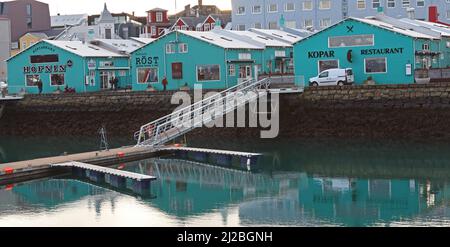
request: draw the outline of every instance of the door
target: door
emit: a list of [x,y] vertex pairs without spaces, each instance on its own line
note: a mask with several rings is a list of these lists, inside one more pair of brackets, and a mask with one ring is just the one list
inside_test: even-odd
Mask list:
[[323,72],[319,75],[318,80],[318,84],[323,86],[332,85],[330,76],[330,72],[326,71],[324,72]]
[[239,68],[239,75],[238,82],[239,84],[244,82],[245,81],[252,79],[252,66],[250,65],[241,65]]
[[101,89],[111,89],[112,87],[112,83],[111,85],[110,81],[114,76],[114,72],[112,71],[104,71],[100,72],[100,77]]

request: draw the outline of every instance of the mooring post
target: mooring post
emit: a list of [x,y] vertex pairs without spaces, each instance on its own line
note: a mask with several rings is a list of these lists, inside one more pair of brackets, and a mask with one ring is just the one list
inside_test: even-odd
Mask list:
[[250,171],[257,165],[258,157],[259,156],[253,156],[249,157],[243,156],[241,158],[241,168],[248,170],[246,171]]

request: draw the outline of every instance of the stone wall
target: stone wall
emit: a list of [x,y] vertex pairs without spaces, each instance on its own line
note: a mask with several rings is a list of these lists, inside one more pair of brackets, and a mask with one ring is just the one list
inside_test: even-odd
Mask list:
[[[434,84],[430,85],[362,86],[309,88],[302,94],[284,94],[280,96],[280,138],[334,138],[409,139],[431,139],[450,140],[450,84]],[[40,95],[26,96],[22,101],[8,103],[3,116],[0,120],[0,135],[96,135],[99,128],[104,124],[110,135],[132,136],[142,124],[149,122],[172,112],[176,106],[170,103],[172,93],[130,92],[80,94],[72,95]],[[189,134],[190,138],[210,137],[219,138],[258,138],[260,133],[260,128],[219,128],[207,129],[201,128]]]

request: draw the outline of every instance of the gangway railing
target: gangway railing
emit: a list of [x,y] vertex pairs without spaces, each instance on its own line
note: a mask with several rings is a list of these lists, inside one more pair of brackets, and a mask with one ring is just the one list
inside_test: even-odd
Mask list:
[[156,147],[162,145],[183,135],[194,129],[212,121],[218,117],[221,117],[248,103],[253,101],[266,94],[270,87],[271,80],[267,78],[257,81],[253,79],[245,81],[235,86],[204,99],[184,108],[178,110],[168,115],[142,126],[139,131],[134,134],[137,141],[137,146],[145,146]]

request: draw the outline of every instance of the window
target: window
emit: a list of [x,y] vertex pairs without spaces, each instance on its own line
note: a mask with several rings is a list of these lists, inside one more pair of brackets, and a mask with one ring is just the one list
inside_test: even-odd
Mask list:
[[387,59],[385,58],[366,58],[365,61],[365,73],[386,73],[387,71]]
[[324,72],[320,74],[319,77],[320,78],[325,78],[329,76],[329,72]]
[[296,27],[296,21],[287,21],[286,20],[285,25],[287,28],[291,28],[295,29]]
[[417,0],[416,4],[418,8],[419,7],[424,7],[425,5],[425,0]]
[[321,28],[325,28],[331,25],[331,19],[329,18],[324,18],[326,19],[321,19],[320,22],[320,26]]
[[312,0],[307,0],[303,2],[303,10],[312,10],[313,8],[313,4]]
[[357,8],[360,9],[365,9],[366,7],[366,1],[364,0],[357,0]]
[[320,0],[319,3],[319,9],[331,9],[331,0]]
[[156,31],[157,33],[156,29],[157,30],[156,26],[151,26],[151,35],[155,35],[157,34]]
[[262,5],[255,5],[254,7],[253,5],[252,12],[254,14],[261,14],[262,11],[261,6]]
[[205,81],[219,81],[220,79],[220,65],[199,65],[201,66],[197,66],[197,80],[198,82]]
[[387,7],[390,8],[395,8],[396,4],[396,0],[387,0]]
[[21,50],[25,50],[27,47],[27,43],[26,42],[22,42],[22,45]]
[[129,28],[127,27],[123,27],[122,30],[123,35],[122,36],[123,39],[128,39],[129,37]]
[[52,55],[34,55],[30,56],[30,62],[33,63],[52,63],[59,62],[59,56],[55,54],[50,54]]
[[275,57],[286,57],[286,51],[284,50],[276,50],[275,53]]
[[278,5],[276,4],[269,4],[267,7],[267,12],[270,13],[278,12]]
[[26,7],[26,12],[27,16],[32,16],[32,8],[31,4],[27,4]]
[[172,79],[182,79],[183,77],[182,63],[178,62],[176,63],[172,63]]
[[423,44],[422,46],[422,50],[427,51],[431,50],[430,49],[430,45],[428,44]]
[[402,0],[402,7],[405,8],[410,7],[410,0]]
[[241,60],[251,60],[251,54],[249,53],[239,53],[238,55],[238,59]]
[[259,29],[263,28],[262,27],[261,23],[254,23],[254,28]]
[[64,74],[51,74],[50,79],[51,77],[51,86],[60,86],[65,84],[65,78]]
[[246,27],[245,24],[240,24],[236,26],[236,29],[239,31],[245,31]]
[[188,44],[186,43],[181,43],[178,45],[179,53],[188,53]]
[[321,60],[323,61],[319,61],[318,64],[319,73],[321,73],[323,71],[330,69],[339,68],[339,61],[337,60]]
[[204,31],[210,31],[211,27],[209,23],[205,23],[204,26]]
[[269,29],[278,29],[278,23],[276,22],[269,22]]
[[166,54],[171,54],[175,53],[175,44],[166,44]]
[[235,64],[230,64],[228,70],[228,75],[231,76],[235,76],[236,74],[236,68]]
[[163,20],[163,14],[161,12],[157,12],[156,15],[156,22],[162,22]]
[[245,15],[246,10],[245,7],[246,6],[240,6],[237,8],[237,12],[236,15]]
[[380,7],[381,7],[381,5],[380,0],[372,0],[372,8],[377,9]]
[[40,79],[40,75],[26,75],[26,86],[28,87],[32,87],[37,86],[37,83]]
[[139,68],[137,69],[138,77],[138,83],[141,84],[153,83],[158,82],[158,68]]
[[312,28],[313,28],[313,20],[311,19],[305,19],[304,22],[304,27],[305,29]]
[[368,35],[361,35],[341,36],[329,37],[329,48],[347,47],[360,46],[373,46],[374,44],[374,37],[373,33]]
[[293,3],[286,3],[285,6],[285,12],[288,12],[295,11],[295,4]]

